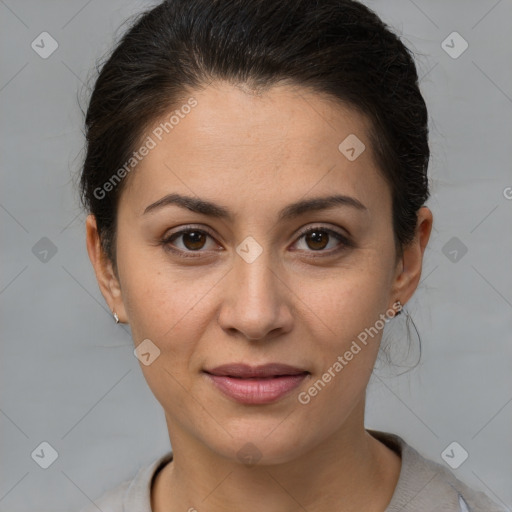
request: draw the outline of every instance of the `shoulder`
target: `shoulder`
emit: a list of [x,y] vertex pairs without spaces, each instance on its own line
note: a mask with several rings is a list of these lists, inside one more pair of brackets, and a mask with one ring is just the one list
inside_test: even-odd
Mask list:
[[149,464],[140,468],[134,478],[126,480],[103,494],[84,507],[79,512],[108,512],[151,512],[151,488],[153,480],[156,475],[167,463],[171,461],[173,456],[172,452],[169,452]]
[[367,430],[371,435],[401,455],[402,461],[402,466],[397,486],[386,512],[510,512],[492,501],[484,492],[473,490],[461,481],[447,468],[440,464],[424,457],[400,437],[394,434],[371,430]]

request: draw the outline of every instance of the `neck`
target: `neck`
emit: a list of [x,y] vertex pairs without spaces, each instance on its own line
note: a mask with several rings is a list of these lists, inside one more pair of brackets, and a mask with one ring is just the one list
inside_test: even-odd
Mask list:
[[245,466],[238,461],[226,458],[209,449],[168,420],[169,432],[172,432],[173,461],[161,470],[155,481],[152,492],[152,511],[159,512],[181,510],[216,512],[231,510],[282,512],[295,512],[299,510],[318,512],[331,508],[343,512],[384,512],[391,499],[400,473],[400,457],[364,430],[364,403],[362,403],[339,430],[309,451],[303,452],[290,461],[278,464]]

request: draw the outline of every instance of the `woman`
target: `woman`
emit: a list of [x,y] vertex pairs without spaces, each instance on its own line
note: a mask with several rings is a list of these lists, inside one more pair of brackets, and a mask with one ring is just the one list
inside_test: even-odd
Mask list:
[[96,501],[87,511],[263,511],[502,511],[482,493],[471,490],[445,468],[424,458],[397,435],[364,428],[365,391],[377,356],[384,326],[398,314],[416,290],[432,225],[432,212],[424,205],[429,196],[427,172],[429,157],[427,114],[412,55],[374,13],[358,2],[347,0],[172,0],[142,14],[113,51],[97,79],[87,113],[87,151],[80,183],[87,212],[87,247],[101,291],[117,322],[129,323],[145,380],[164,409],[172,451]]

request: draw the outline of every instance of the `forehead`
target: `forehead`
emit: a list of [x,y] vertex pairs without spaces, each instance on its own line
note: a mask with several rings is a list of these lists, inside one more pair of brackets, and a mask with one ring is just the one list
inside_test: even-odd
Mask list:
[[[295,199],[309,194],[316,195],[337,189],[340,193],[355,195],[362,202],[372,202],[372,194],[378,189],[386,186],[375,164],[369,137],[370,123],[366,117],[350,107],[308,90],[290,86],[277,86],[259,94],[222,82],[193,92],[160,119],[156,120],[144,135],[146,141],[150,139],[152,147],[136,166],[135,172],[131,175],[125,195],[130,196],[130,204],[141,212],[147,204],[165,194],[178,189],[192,196],[224,198],[224,203],[240,201],[240,206],[247,205],[247,200],[265,197],[265,202],[283,202],[288,194]],[[191,108],[179,108],[187,104],[195,106]]]

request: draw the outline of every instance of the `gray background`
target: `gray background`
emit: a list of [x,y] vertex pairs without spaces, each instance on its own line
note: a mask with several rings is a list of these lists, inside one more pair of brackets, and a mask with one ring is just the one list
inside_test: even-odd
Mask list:
[[[115,325],[99,291],[85,250],[84,223],[73,182],[82,160],[83,120],[78,101],[86,106],[88,80],[94,77],[94,63],[123,31],[122,21],[155,2],[80,0],[0,0],[1,73],[0,86],[2,182],[0,197],[3,254],[0,282],[2,348],[0,374],[1,389],[0,414],[1,442],[0,511],[76,511],[170,449],[163,412],[143,378],[127,326]],[[454,473],[473,487],[487,492],[493,499],[512,508],[512,385],[511,368],[512,344],[512,229],[512,169],[512,2],[491,0],[389,0],[365,2],[402,34],[404,42],[415,52],[431,119],[432,159],[430,169],[432,196],[428,203],[434,214],[434,230],[426,254],[421,285],[407,307],[421,335],[423,350],[421,365],[400,377],[396,368],[381,367],[369,385],[367,427],[396,432],[426,456],[445,465],[440,453],[455,440],[470,454]],[[43,60],[30,45],[45,30],[60,45],[51,56]],[[450,57],[440,44],[455,30],[470,44],[459,58]],[[42,469],[30,455],[46,440],[59,454],[49,469]],[[407,328],[402,318],[385,336],[406,340]],[[461,49],[460,41],[453,41],[454,50]],[[54,245],[58,252],[43,252]]]

